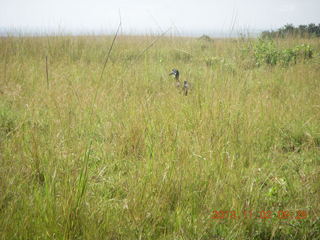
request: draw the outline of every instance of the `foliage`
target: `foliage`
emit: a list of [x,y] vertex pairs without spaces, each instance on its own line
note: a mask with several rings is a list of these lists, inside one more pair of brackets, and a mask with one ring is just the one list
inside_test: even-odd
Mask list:
[[259,41],[254,47],[254,54],[257,66],[258,65],[259,66],[263,64],[276,65],[278,61],[279,57],[279,52],[275,45],[273,41],[267,41],[259,40]]
[[212,42],[210,43],[214,42],[214,39],[210,37],[207,35],[203,35],[197,39],[201,40],[199,41],[210,42]]
[[301,44],[296,46],[292,48],[280,49],[276,47],[274,41],[270,40],[259,39],[259,41],[255,44],[253,49],[254,51],[254,55],[255,61],[257,66],[261,66],[263,64],[271,65],[275,65],[279,63],[286,66],[290,64],[296,64],[298,60],[307,60],[312,58],[313,54],[313,50],[311,46],[307,44]]
[[275,38],[296,37],[320,37],[320,24],[317,25],[313,23],[312,23],[308,25],[300,25],[296,27],[292,24],[288,24],[281,28],[275,31],[266,31],[262,32],[261,37],[264,38]]

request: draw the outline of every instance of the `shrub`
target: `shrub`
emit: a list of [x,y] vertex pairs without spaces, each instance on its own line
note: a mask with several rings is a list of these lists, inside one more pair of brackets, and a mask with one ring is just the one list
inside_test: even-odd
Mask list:
[[266,40],[259,39],[259,40],[255,46],[254,47],[254,54],[256,65],[259,66],[263,64],[275,65],[277,64],[279,52],[276,47],[273,41],[269,40],[270,41]]
[[279,59],[282,64],[286,66],[290,64],[291,63],[292,63],[296,64],[297,54],[297,53],[296,49],[294,49],[288,48],[290,49],[285,49],[280,52],[279,57],[281,59]]
[[304,59],[304,60],[311,59],[313,56],[313,50],[311,46],[307,44],[302,44],[297,46],[296,45],[295,50],[299,56],[300,57]]
[[307,44],[303,44],[296,46],[293,48],[289,48],[281,50],[277,48],[272,40],[267,40],[259,39],[259,41],[253,46],[254,52],[255,65],[260,66],[264,64],[271,65],[275,65],[279,63],[287,67],[290,64],[296,64],[298,60],[307,60],[312,58],[313,54],[313,50],[311,46]]

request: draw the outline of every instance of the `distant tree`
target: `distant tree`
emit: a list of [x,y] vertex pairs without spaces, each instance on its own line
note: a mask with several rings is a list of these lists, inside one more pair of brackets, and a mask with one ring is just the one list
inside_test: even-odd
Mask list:
[[300,25],[296,27],[292,24],[287,24],[284,26],[280,28],[275,31],[264,31],[261,33],[261,37],[264,38],[274,38],[278,37],[282,38],[290,36],[297,37],[309,37],[311,36],[316,37],[320,37],[320,24],[317,25],[313,23],[311,23],[307,25]]
[[299,25],[298,28],[301,32],[303,32],[307,30],[307,25]]
[[317,26],[313,23],[312,23],[308,25],[307,30],[308,28],[308,32],[311,36],[312,35],[316,34],[317,30]]
[[298,28],[299,32],[299,36],[302,37],[306,36],[307,32],[307,25],[299,25]]
[[284,31],[287,33],[293,33],[295,28],[293,25],[294,24],[286,24],[284,27]]

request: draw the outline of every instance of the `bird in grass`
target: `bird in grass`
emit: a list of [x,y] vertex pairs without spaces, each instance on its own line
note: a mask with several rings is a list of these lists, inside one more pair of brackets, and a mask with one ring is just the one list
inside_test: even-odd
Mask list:
[[185,79],[183,86],[183,92],[186,97],[188,94],[189,89],[189,85],[187,81]]
[[[174,76],[176,80],[176,87],[179,88],[180,88],[180,82],[179,78],[180,74],[178,70],[176,69],[172,69],[172,72],[168,75],[174,75]],[[185,96],[189,95],[188,94],[189,89],[190,87],[188,81],[185,80],[182,87],[182,90]]]
[[174,75],[176,82],[176,87],[179,88],[180,87],[180,83],[179,76],[180,74],[178,70],[176,69],[172,69],[172,72],[168,75]]

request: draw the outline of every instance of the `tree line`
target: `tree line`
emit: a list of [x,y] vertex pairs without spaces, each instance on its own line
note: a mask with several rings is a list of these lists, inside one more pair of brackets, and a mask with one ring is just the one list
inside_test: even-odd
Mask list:
[[275,30],[269,31],[264,31],[261,33],[261,37],[264,38],[274,38],[278,37],[283,38],[290,36],[297,37],[320,37],[320,24],[317,25],[313,23],[306,25],[300,25],[296,27],[292,24],[287,24],[283,27],[280,28],[274,31]]

